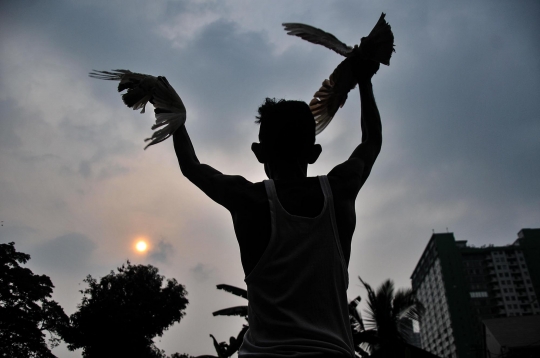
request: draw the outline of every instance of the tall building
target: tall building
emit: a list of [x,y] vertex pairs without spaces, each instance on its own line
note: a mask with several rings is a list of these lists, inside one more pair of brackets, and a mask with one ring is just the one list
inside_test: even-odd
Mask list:
[[426,311],[420,323],[420,334],[422,348],[441,357],[463,358],[484,357],[484,339],[482,323],[484,319],[540,314],[540,308],[537,297],[540,292],[540,229],[522,229],[513,244],[497,247],[492,245],[479,247],[469,246],[466,241],[456,241],[452,233],[433,234],[426,247],[411,277],[413,287],[419,300],[424,304]]

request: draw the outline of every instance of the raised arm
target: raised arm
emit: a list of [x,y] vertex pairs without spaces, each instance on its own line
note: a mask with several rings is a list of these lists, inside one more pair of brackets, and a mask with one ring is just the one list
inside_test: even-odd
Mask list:
[[200,163],[197,157],[193,146],[185,126],[181,126],[173,135],[174,146],[175,150],[181,170],[184,176],[194,184],[213,200],[232,211],[236,200],[237,203],[243,187],[250,184],[247,180],[240,176],[235,176],[225,175],[208,165]]
[[356,158],[362,160],[364,164],[362,185],[369,175],[372,167],[381,149],[382,143],[382,128],[380,115],[375,100],[372,87],[371,78],[378,69],[378,63],[375,67],[374,62],[369,61],[367,65],[370,66],[359,73],[358,78],[361,106],[361,118],[362,140],[361,144],[354,150],[350,158]]
[[361,143],[355,149],[348,160],[334,168],[329,174],[339,176],[353,181],[354,190],[359,191],[367,179],[371,171],[373,165],[381,149],[382,141],[382,128],[380,115],[375,100],[372,87],[371,79],[378,69],[380,64],[367,60],[359,61],[355,75],[359,87],[361,106],[361,124],[362,136]]

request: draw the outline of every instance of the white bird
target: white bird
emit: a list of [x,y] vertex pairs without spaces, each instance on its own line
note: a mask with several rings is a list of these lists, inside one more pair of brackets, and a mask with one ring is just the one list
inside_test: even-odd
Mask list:
[[343,107],[349,93],[356,85],[356,79],[354,75],[354,67],[359,59],[364,58],[387,65],[391,64],[389,59],[394,51],[394,37],[390,26],[385,20],[385,15],[383,12],[377,23],[368,36],[361,39],[361,45],[349,46],[339,40],[333,35],[317,28],[308,25],[297,23],[283,23],[284,28],[289,35],[297,36],[312,43],[322,45],[347,58],[338,65],[328,79],[324,80],[321,87],[315,94],[309,105],[316,122],[316,134],[322,132],[330,122],[339,108]]
[[177,129],[185,123],[186,119],[186,109],[181,99],[165,77],[161,76],[156,77],[154,76],[132,72],[128,70],[119,69],[110,71],[95,71],[90,72],[89,77],[106,80],[120,81],[117,92],[128,91],[122,95],[123,102],[129,107],[135,110],[141,109],[141,113],[145,113],[145,107],[148,102],[152,103],[155,107],[156,123],[150,128],[154,130],[161,128],[153,133],[152,137],[144,139],[151,142],[144,149],[163,141],[170,137]]

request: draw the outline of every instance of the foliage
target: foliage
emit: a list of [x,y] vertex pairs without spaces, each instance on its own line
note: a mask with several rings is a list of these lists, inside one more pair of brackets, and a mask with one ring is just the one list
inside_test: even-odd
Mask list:
[[362,351],[357,350],[362,356],[365,349],[371,352],[371,356],[390,356],[394,355],[396,347],[402,347],[409,337],[407,336],[409,332],[405,329],[407,320],[419,321],[424,309],[422,305],[417,299],[412,289],[400,289],[395,292],[393,281],[389,279],[383,282],[375,291],[359,277],[360,280],[366,289],[368,294],[367,301],[368,306],[366,323],[367,329],[361,331],[357,331],[355,335],[355,342]]
[[[210,335],[212,339],[214,347],[219,358],[228,358],[238,351],[243,341],[243,338],[248,328],[247,324],[243,326],[237,337],[230,336],[229,343],[223,342],[218,342],[214,336]],[[213,312],[214,316],[222,315],[229,316],[238,316],[243,317],[247,320],[248,307],[246,304],[242,306],[238,306],[227,308]],[[247,290],[233,286],[224,284],[219,284],[217,288],[233,294],[240,297],[247,299]],[[196,358],[201,358],[205,357],[208,358],[212,357],[217,358],[214,356],[200,356]]]
[[118,268],[116,273],[112,271],[98,281],[89,275],[84,281],[88,284],[88,288],[80,291],[83,295],[82,303],[78,305],[78,311],[71,315],[71,330],[61,337],[67,342],[70,350],[83,348],[83,356],[88,358],[112,356],[141,357],[163,357],[164,353],[155,347],[152,340],[156,336],[161,336],[165,330],[184,316],[184,310],[188,303],[185,288],[174,279],[168,279],[164,286],[164,277],[158,274],[158,269],[150,265],[132,265],[129,261],[124,265]]
[[52,347],[56,346],[59,342],[59,334],[68,324],[68,318],[57,302],[48,299],[51,295],[54,287],[49,277],[45,275],[36,275],[30,269],[19,266],[28,262],[30,255],[16,251],[13,242],[0,245],[0,357],[54,357],[46,343],[44,331],[48,331],[51,336],[49,341]]

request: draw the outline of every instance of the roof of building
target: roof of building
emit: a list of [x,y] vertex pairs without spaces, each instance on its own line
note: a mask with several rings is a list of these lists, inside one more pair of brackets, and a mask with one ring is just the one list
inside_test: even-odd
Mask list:
[[500,318],[484,320],[483,322],[501,346],[514,347],[536,346],[540,346],[540,315],[535,315],[531,316],[521,316]]

